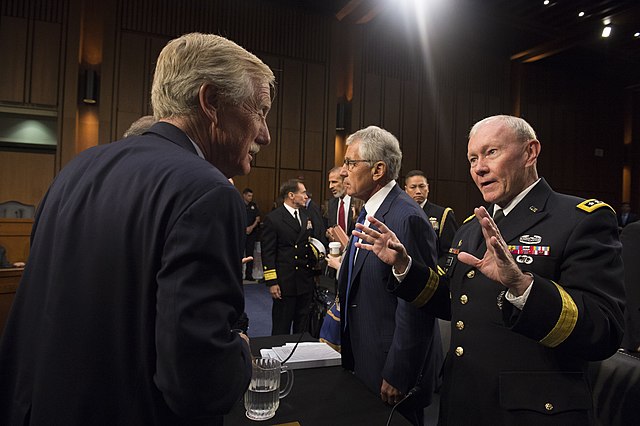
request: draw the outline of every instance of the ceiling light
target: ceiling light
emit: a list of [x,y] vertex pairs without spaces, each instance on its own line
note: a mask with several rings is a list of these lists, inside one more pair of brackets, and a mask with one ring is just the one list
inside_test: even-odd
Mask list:
[[636,32],[635,34],[634,32],[634,37],[636,38],[640,38],[640,32]]
[[602,33],[602,37],[605,38],[609,37],[611,33],[611,27],[609,26],[605,26],[603,29]]
[[583,17],[585,16],[585,12],[584,11],[580,11],[578,14],[579,17]]
[[549,5],[550,4],[550,0],[544,0],[543,4],[545,5]]
[[606,26],[609,26],[611,24],[611,20],[610,18],[606,18],[603,20],[603,24]]

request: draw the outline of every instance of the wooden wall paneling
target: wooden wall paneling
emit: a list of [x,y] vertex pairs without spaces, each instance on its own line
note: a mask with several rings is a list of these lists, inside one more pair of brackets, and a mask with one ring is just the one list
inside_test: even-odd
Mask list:
[[281,96],[282,114],[282,134],[280,156],[280,168],[301,169],[301,164],[300,158],[302,131],[301,133],[303,98],[303,72],[304,68],[302,62],[288,59],[284,61],[284,65]]
[[418,84],[414,81],[405,81],[402,88],[402,119],[401,134],[399,135],[401,148],[403,153],[402,170],[403,174],[411,170],[418,168],[418,147],[421,141],[419,135],[420,127],[419,112],[419,95]]
[[452,162],[451,166],[454,171],[453,175],[453,179],[460,181],[464,181],[469,178],[469,169],[467,160],[468,144],[468,132],[470,128],[472,120],[473,102],[473,93],[462,90],[458,90],[456,93],[455,117],[452,143],[453,145]]
[[399,139],[401,138],[401,125],[402,91],[402,84],[399,79],[387,77],[388,78],[384,78],[383,99],[382,103],[383,117],[382,122],[376,125],[383,128],[390,132]]
[[454,121],[455,109],[454,92],[448,87],[444,87],[439,96],[438,121],[438,135],[437,139],[438,147],[437,151],[438,155],[436,160],[437,174],[437,179],[452,180],[454,177],[454,167],[453,163],[455,150],[454,148],[455,144]]
[[322,205],[321,189],[323,185],[324,178],[322,172],[317,171],[282,169],[280,171],[280,181],[278,184],[278,189],[285,182],[290,179],[300,179],[304,184],[308,192],[312,193],[312,198],[318,205]]
[[61,24],[37,21],[34,21],[34,28],[32,64],[33,71],[31,74],[30,95],[29,99],[32,104],[56,107],[58,103],[58,92],[60,71],[61,51],[63,50],[61,44],[61,32],[62,28]]
[[146,74],[145,53],[147,44],[145,36],[128,32],[122,32],[120,40],[119,57],[119,68],[117,73],[116,84],[117,89],[115,102],[117,107],[116,122],[116,139],[120,138],[123,133],[133,122],[144,114],[143,106],[146,98],[144,92]]
[[[283,74],[281,61],[277,57],[262,54],[258,57],[273,71],[275,78],[275,96],[272,96],[272,102],[270,111],[267,116],[267,123],[271,138],[271,142],[269,146],[263,147],[254,160],[256,165],[262,167],[276,167],[279,149],[281,132],[279,128],[279,124],[281,117],[281,101],[282,95],[281,91],[282,77]],[[274,188],[277,187],[277,182],[273,181],[272,184]],[[276,189],[272,191],[275,194]]]
[[365,73],[363,81],[364,85],[362,92],[362,96],[361,100],[362,104],[361,112],[362,116],[361,120],[358,124],[357,128],[352,129],[352,133],[362,128],[372,125],[382,126],[382,106],[383,102],[382,97],[382,76],[370,73]]
[[305,135],[303,149],[303,168],[306,170],[316,170],[321,171],[324,163],[325,154],[325,150],[323,145],[326,119],[326,86],[325,65],[309,63],[306,66],[305,93],[304,97],[305,105],[305,115],[304,123]]
[[236,187],[240,192],[247,188],[251,188],[254,192],[254,201],[262,214],[262,220],[266,214],[272,210],[273,203],[276,199],[277,187],[274,192],[275,170],[271,168],[253,167],[248,175],[234,177],[234,182]]
[[46,192],[55,174],[55,154],[51,153],[8,151],[2,151],[0,158],[0,193],[0,202],[4,201],[15,200],[27,204],[38,205]]
[[0,101],[6,101],[20,103],[25,102],[25,77],[27,58],[27,33],[28,23],[26,19],[4,16],[0,16],[0,51],[3,57],[3,64],[0,68]]
[[429,83],[429,79],[423,79],[422,87],[420,93],[420,118],[419,116],[420,129],[419,162],[418,160],[417,168],[423,171],[429,180],[436,179],[437,175],[438,121],[438,114],[439,108],[436,99],[437,90],[435,86]]

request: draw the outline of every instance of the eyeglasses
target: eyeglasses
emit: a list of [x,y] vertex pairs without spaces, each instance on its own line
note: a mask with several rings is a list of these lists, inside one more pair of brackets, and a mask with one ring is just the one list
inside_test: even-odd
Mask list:
[[353,170],[353,169],[357,163],[366,162],[372,163],[370,162],[372,161],[363,159],[357,160],[345,159],[343,163],[343,165],[347,167],[348,170]]

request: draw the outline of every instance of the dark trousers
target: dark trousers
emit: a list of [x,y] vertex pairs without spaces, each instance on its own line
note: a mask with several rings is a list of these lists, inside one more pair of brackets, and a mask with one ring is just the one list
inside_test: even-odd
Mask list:
[[313,291],[296,296],[282,296],[282,299],[272,299],[273,303],[272,310],[272,335],[291,334],[291,326],[293,322],[293,334],[309,330],[309,318],[311,309],[311,305],[313,301]]
[[[246,236],[245,251],[245,257],[253,256],[254,252],[255,244],[257,240],[257,232],[254,231],[250,234]],[[245,278],[253,278],[253,267],[254,263],[253,260],[244,265],[246,266],[245,274]]]

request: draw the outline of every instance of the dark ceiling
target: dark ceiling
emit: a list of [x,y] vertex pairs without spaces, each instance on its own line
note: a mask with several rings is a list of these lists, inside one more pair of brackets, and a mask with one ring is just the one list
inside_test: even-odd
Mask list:
[[[549,0],[546,6],[543,0],[297,0],[297,5],[334,15],[338,20],[359,25],[366,25],[389,17],[401,1],[429,3],[455,3],[458,8],[466,9],[475,22],[483,21],[486,28],[494,28],[502,37],[501,41],[509,43],[509,51],[513,60],[527,63],[552,58],[551,60],[575,61],[582,66],[593,64],[602,67],[609,67],[616,73],[622,73],[630,84],[640,84],[640,36],[633,35],[640,32],[640,0]],[[612,31],[609,38],[601,37],[605,19],[610,19]],[[584,12],[584,16],[579,16],[579,12]]]

